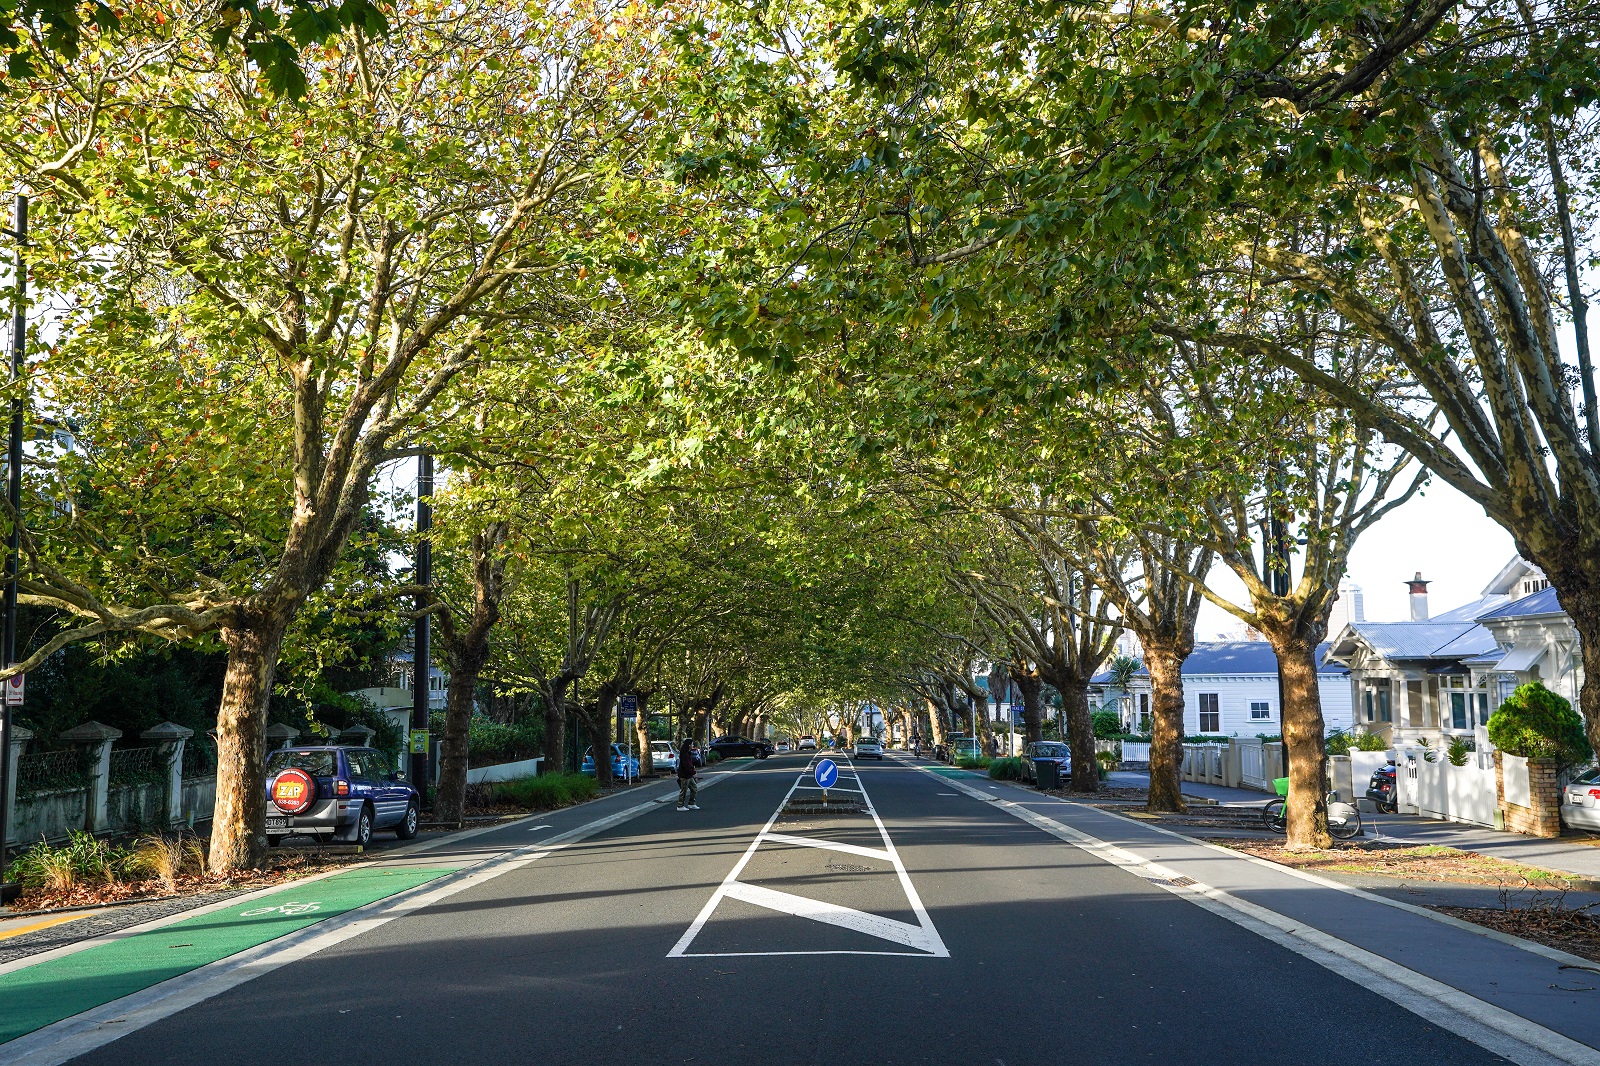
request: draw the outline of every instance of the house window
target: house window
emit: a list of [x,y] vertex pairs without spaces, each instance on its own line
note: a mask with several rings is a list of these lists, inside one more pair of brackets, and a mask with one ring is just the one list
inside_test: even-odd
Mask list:
[[1369,688],[1364,691],[1365,720],[1369,723],[1375,721],[1374,701],[1373,690]]
[[1458,730],[1466,730],[1471,728],[1472,724],[1468,709],[1467,694],[1453,691],[1449,693],[1451,721],[1451,728]]
[[1476,702],[1478,710],[1477,724],[1486,726],[1488,722],[1490,714],[1487,693],[1479,691],[1476,695]]
[[1219,695],[1215,693],[1203,693],[1198,696],[1199,716],[1199,733],[1221,733],[1220,718],[1220,704]]
[[1250,717],[1252,721],[1259,721],[1268,720],[1272,717],[1269,703],[1265,701],[1252,701],[1250,705]]
[[1374,690],[1378,705],[1378,721],[1392,724],[1393,716],[1391,702],[1391,692],[1389,683],[1386,681]]
[[1139,693],[1139,727],[1142,732],[1149,732],[1151,728],[1150,693]]

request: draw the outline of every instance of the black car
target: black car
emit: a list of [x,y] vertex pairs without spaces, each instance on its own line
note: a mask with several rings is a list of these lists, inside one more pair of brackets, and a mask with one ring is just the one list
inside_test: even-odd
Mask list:
[[735,735],[729,735],[714,739],[709,746],[724,758],[753,757],[759,759],[764,759],[775,753],[772,745],[764,740],[754,740]]
[[1042,741],[1030,743],[1021,757],[1021,768],[1023,780],[1032,783],[1037,783],[1038,779],[1036,764],[1042,762],[1055,763],[1059,768],[1060,780],[1065,782],[1071,773],[1071,755],[1069,746],[1063,742]]
[[1397,813],[1397,797],[1396,768],[1394,764],[1388,764],[1372,774],[1366,793],[1366,798],[1372,800],[1380,811],[1388,813]]

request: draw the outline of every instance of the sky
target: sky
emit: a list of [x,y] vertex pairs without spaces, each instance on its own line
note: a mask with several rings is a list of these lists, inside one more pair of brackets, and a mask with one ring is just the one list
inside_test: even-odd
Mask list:
[[[1435,479],[1418,495],[1384,517],[1364,534],[1352,551],[1348,571],[1350,579],[1362,587],[1366,621],[1407,621],[1410,616],[1406,582],[1419,570],[1429,582],[1429,613],[1437,614],[1473,600],[1515,553],[1510,535],[1484,515],[1482,509],[1453,488]],[[1237,634],[1241,623],[1209,602],[1203,608],[1196,627],[1197,640],[1215,640]],[[1211,574],[1213,588],[1223,596],[1245,597],[1243,585],[1220,563]]]

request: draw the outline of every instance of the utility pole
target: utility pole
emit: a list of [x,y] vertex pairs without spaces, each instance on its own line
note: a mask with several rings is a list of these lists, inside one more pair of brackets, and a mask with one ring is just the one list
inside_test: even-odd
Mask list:
[[[7,546],[3,608],[3,632],[0,636],[0,661],[6,666],[16,663],[18,578],[20,569],[22,440],[24,411],[20,382],[22,378],[26,352],[26,306],[27,284],[25,249],[28,237],[28,201],[25,194],[16,194],[13,228],[7,232],[15,241],[13,313],[10,344],[12,394],[7,473],[7,494],[11,515]],[[6,901],[6,860],[5,843],[9,834],[11,812],[7,800],[11,793],[10,780],[11,715],[8,698],[0,697],[0,904]]]
[[432,527],[433,457],[427,452],[419,456],[416,496],[416,527],[418,536],[415,561],[415,580],[421,588],[417,595],[418,616],[414,627],[411,779],[421,796],[424,807],[428,806],[429,738],[429,701],[431,685],[430,615],[426,613],[431,602],[431,540],[429,536]]

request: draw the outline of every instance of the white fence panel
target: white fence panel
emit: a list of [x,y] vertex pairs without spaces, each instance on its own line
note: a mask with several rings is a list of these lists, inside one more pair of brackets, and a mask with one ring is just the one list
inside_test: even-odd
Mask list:
[[1444,766],[1450,819],[1493,827],[1497,808],[1495,774],[1492,768],[1486,771],[1469,761],[1465,766],[1454,766],[1446,762]]
[[1266,778],[1263,754],[1263,744],[1260,740],[1238,739],[1233,742],[1238,750],[1241,784],[1245,787],[1269,792],[1272,784]]
[[1137,763],[1148,763],[1150,759],[1150,744],[1123,741],[1121,751],[1121,758],[1124,762]]
[[1494,827],[1497,803],[1494,771],[1483,769],[1470,760],[1466,766],[1454,766],[1441,754],[1436,753],[1434,762],[1427,761],[1420,751],[1403,753],[1399,774],[1400,810],[1440,819]]
[[537,776],[539,764],[543,761],[542,757],[515,762],[498,764],[479,768],[469,768],[467,772],[467,784],[496,782],[504,782]]
[[1505,795],[1507,802],[1525,807],[1531,807],[1531,788],[1526,758],[1503,753],[1502,760]]
[[[1388,763],[1387,753],[1382,751],[1377,752],[1352,750],[1349,754],[1352,779],[1352,787],[1356,798],[1364,797],[1372,775]],[[1355,802],[1353,797],[1350,801]]]

